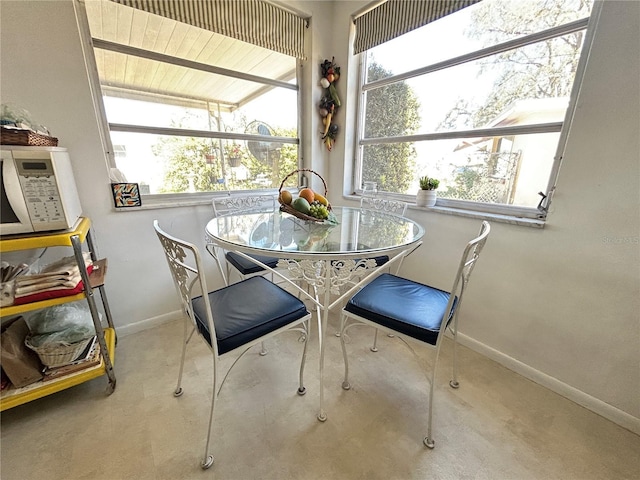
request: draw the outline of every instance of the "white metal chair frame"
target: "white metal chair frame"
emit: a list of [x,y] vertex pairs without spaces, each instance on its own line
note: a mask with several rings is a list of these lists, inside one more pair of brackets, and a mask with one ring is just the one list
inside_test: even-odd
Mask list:
[[[369,277],[362,278],[361,272],[370,271],[377,266],[374,260],[369,260],[345,258],[339,260],[323,259],[300,259],[295,252],[286,253],[277,265],[279,269],[287,269],[294,273],[293,279],[287,278],[280,272],[252,258],[248,254],[238,250],[238,255],[259,265],[281,280],[280,285],[286,284],[291,289],[297,292],[298,298],[303,298],[305,303],[311,304],[308,308],[316,313],[319,328],[320,358],[320,407],[317,417],[320,422],[326,421],[327,415],[323,408],[324,400],[324,336],[327,326],[329,312],[335,310],[344,300],[357,291],[367,282]],[[397,265],[399,270],[404,258],[421,246],[422,242],[418,241],[406,246],[404,251],[398,253],[391,258],[387,265]],[[311,287],[311,292],[302,287],[303,283]],[[209,242],[214,243],[219,241],[210,237]],[[350,286],[349,290],[342,293],[342,289]],[[339,295],[334,300],[332,295]],[[374,271],[371,278],[376,276]]]
[[[398,214],[401,216],[405,216],[408,207],[408,203],[401,201],[392,200],[383,198],[375,197],[362,196],[360,200],[360,208],[385,212],[390,213]],[[374,335],[373,351],[377,351],[378,330],[376,328]],[[340,331],[335,333],[335,337],[340,337]],[[390,333],[387,335],[392,338],[394,335]],[[390,269],[386,267],[386,271],[390,271]]]
[[[479,235],[467,244],[462,255],[440,326],[435,345],[411,338],[415,342],[419,342],[435,349],[435,356],[430,378],[426,376],[429,383],[428,427],[426,436],[423,440],[424,445],[432,449],[435,445],[432,434],[432,425],[434,386],[439,355],[443,337],[448,329],[453,337],[453,359],[452,378],[449,383],[452,388],[458,388],[457,346],[458,318],[462,306],[463,294],[469,282],[470,276],[489,235],[490,231],[490,224],[483,220]],[[350,389],[348,360],[346,348],[346,339],[348,330],[353,326],[364,325],[372,326],[400,339],[414,355],[418,362],[422,363],[416,352],[405,339],[403,334],[386,326],[343,309],[342,314],[340,336],[345,368],[345,374],[342,388],[346,390]],[[453,317],[448,320],[447,318],[453,307],[457,296],[457,303]],[[370,350],[376,353],[375,340],[374,345]]]
[[[275,197],[272,195],[254,195],[232,196],[230,195],[225,197],[214,197],[211,202],[215,218],[226,214],[252,210],[260,210],[271,211],[275,209]],[[229,261],[225,261],[225,270],[223,274],[223,279],[227,285],[230,282],[232,266]],[[207,243],[206,247],[209,253],[217,260],[218,254],[213,245]],[[252,274],[245,275],[235,269],[242,280],[243,279],[253,275],[263,275],[267,272],[263,270]],[[224,257],[227,252],[223,252]]]
[[[188,242],[178,239],[163,231],[156,220],[153,225],[163,247],[170,270],[185,313],[184,336],[177,385],[174,391],[174,396],[179,397],[184,393],[181,384],[187,345],[196,330],[211,350],[213,363],[213,390],[205,452],[201,467],[206,470],[214,463],[214,457],[209,452],[216,400],[229,374],[238,361],[254,346],[266,339],[286,331],[295,331],[300,333],[299,341],[304,343],[299,374],[299,386],[296,393],[303,396],[306,392],[303,381],[304,370],[309,334],[309,321],[312,315],[307,311],[306,315],[274,331],[248,342],[222,354],[219,354],[215,324],[209,301],[204,302],[208,330],[211,338],[210,342],[205,338],[197,327],[192,300],[200,295],[206,298],[209,291],[203,273],[201,256],[196,246]],[[218,385],[218,359],[239,353]],[[216,264],[222,274],[222,268],[220,261],[216,256]]]

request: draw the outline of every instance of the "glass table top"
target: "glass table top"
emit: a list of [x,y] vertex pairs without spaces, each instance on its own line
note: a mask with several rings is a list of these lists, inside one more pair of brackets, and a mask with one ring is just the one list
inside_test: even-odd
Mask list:
[[206,226],[207,235],[232,245],[240,247],[249,247],[254,250],[263,250],[267,255],[275,252],[305,254],[312,254],[320,256],[344,255],[382,252],[413,244],[424,236],[424,228],[409,218],[374,210],[362,209],[358,207],[333,207],[332,211],[338,219],[338,225],[306,221],[279,210],[271,211],[251,211],[222,216],[212,219]]

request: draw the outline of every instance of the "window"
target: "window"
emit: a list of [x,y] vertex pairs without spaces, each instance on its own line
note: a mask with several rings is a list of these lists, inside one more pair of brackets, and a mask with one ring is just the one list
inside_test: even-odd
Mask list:
[[379,190],[393,194],[414,195],[418,188],[418,179],[425,175],[440,179],[437,205],[533,218],[545,218],[544,207],[539,210],[540,192],[549,193],[555,182],[562,145],[563,127],[569,106],[593,0],[530,0],[523,2],[508,0],[483,0],[367,50],[361,56],[361,107],[354,190],[359,191],[363,181],[376,181]]
[[[298,167],[298,57],[198,27],[198,17],[193,24],[176,21],[165,10],[175,9],[176,16],[185,14],[183,4],[169,0],[163,3],[163,16],[157,15],[152,2],[144,3],[125,0],[97,0],[84,3],[100,85],[102,106],[109,130],[108,139],[113,165],[126,177],[126,181],[140,183],[142,193],[168,199],[173,194],[193,194],[204,192],[277,188],[285,175]],[[247,0],[239,8],[250,8],[254,4],[264,12],[271,7],[260,0]],[[127,3],[152,11],[129,7]],[[201,2],[192,8],[205,8]],[[254,23],[260,19],[251,17]]]

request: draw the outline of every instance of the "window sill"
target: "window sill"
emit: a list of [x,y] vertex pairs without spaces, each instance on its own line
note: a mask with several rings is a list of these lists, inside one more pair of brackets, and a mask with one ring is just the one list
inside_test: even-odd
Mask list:
[[184,207],[204,205],[211,205],[211,196],[207,199],[203,198],[183,199],[176,199],[172,200],[168,199],[164,200],[153,200],[145,202],[144,196],[142,198],[142,205],[137,207],[113,208],[114,211],[119,212],[160,209],[180,207]]
[[[447,215],[456,216],[460,216],[470,218],[490,221],[526,227],[543,229],[546,221],[542,220],[508,215],[455,208],[438,206],[430,207],[419,207],[414,203],[409,203],[408,209],[416,211],[430,212]],[[344,197],[346,199],[360,201],[360,196],[356,195],[349,195]]]
[[459,209],[455,208],[434,206],[435,207],[419,207],[414,204],[409,204],[409,209],[427,211],[448,215],[465,217],[515,225],[543,229],[545,224],[545,221],[537,219],[526,218],[500,214]]
[[[417,205],[410,203],[408,209],[419,211],[471,218],[533,228],[543,229],[545,225],[545,220],[534,219],[507,215],[454,208],[437,206],[431,207],[418,207]],[[210,205],[212,196],[210,193],[207,197],[174,199],[170,200],[169,199],[163,200],[155,199],[145,204],[143,196],[143,202],[140,207],[122,208],[113,209],[119,212],[129,211],[158,209],[206,205]],[[354,195],[344,196],[344,199],[360,201],[360,196]]]
[[[218,197],[226,197],[230,196],[228,191],[220,191],[218,192],[201,192],[185,194],[158,194],[144,195],[141,197],[142,201],[142,205],[138,207],[114,208],[114,210],[120,212],[124,211],[147,210],[206,205],[211,206],[212,199]],[[236,195],[240,196],[252,193],[261,195],[270,194],[277,195],[277,190],[269,189],[260,189],[262,190],[242,191],[233,192],[232,196]]]

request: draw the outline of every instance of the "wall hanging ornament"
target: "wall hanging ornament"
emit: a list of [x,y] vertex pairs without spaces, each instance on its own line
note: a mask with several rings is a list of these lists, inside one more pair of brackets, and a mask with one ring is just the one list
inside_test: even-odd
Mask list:
[[334,56],[331,61],[327,60],[320,64],[321,70],[321,76],[320,85],[325,89],[319,105],[319,112],[323,119],[323,123],[324,127],[322,139],[328,150],[331,151],[337,134],[339,129],[338,125],[333,122],[338,109],[341,104],[335,85],[340,76],[340,68],[334,63]]

